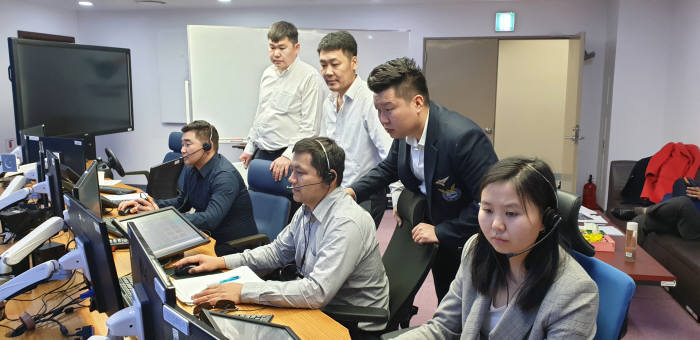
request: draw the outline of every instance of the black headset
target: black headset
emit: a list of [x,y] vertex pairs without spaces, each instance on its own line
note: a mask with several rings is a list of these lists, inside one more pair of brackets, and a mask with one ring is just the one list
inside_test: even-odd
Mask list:
[[213,136],[213,126],[210,124],[209,123],[210,136],[208,141],[203,144],[202,149],[203,150],[206,152],[210,151],[212,149],[212,145],[213,141],[212,142]]
[[530,168],[544,179],[549,185],[552,191],[555,204],[555,207],[549,207],[545,208],[542,218],[542,221],[544,228],[550,232],[560,224],[562,220],[562,218],[558,211],[558,197],[557,193],[556,188],[552,182],[538,170],[533,166],[529,163],[526,163],[526,166]]
[[332,171],[331,172],[332,168],[330,166],[328,155],[325,148],[321,142],[317,139],[314,139],[321,147],[323,151],[327,165],[327,169],[326,173],[321,176],[323,181],[329,184],[336,178],[336,174]]

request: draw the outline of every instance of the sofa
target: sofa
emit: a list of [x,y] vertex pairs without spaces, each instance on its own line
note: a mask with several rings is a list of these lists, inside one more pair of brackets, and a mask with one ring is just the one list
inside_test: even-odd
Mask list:
[[[685,240],[674,234],[649,233],[640,243],[641,247],[661,264],[677,277],[677,287],[666,288],[672,296],[695,320],[699,322],[700,308],[700,274],[700,240]],[[625,203],[621,193],[627,181],[634,166],[637,161],[625,160],[611,161],[608,188],[608,198],[606,208],[606,216],[619,227],[624,230],[626,222],[615,218],[610,212],[612,208],[620,207],[627,208],[635,205]]]

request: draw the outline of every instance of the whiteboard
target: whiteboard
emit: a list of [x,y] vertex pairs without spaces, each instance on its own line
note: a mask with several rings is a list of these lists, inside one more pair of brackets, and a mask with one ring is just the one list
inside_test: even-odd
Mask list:
[[[256,111],[260,78],[265,68],[271,65],[268,55],[267,28],[187,25],[187,36],[189,59],[191,116],[188,121],[201,119],[209,121],[218,128],[221,143],[237,142],[246,137],[251,126]],[[348,30],[358,42],[358,74],[366,81],[368,74],[374,67],[391,59],[408,55],[409,39],[409,31]],[[317,49],[318,44],[325,34],[338,30],[304,29],[299,31],[300,52],[298,58],[320,70]],[[324,93],[329,91],[324,82],[322,83]]]

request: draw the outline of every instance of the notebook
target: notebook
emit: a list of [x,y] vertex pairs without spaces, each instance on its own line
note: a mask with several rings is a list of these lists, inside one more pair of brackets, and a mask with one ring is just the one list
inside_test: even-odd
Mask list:
[[182,302],[188,305],[195,305],[191,297],[196,294],[207,288],[208,285],[217,283],[235,276],[240,277],[232,282],[240,283],[259,282],[265,282],[261,278],[256,275],[248,266],[242,266],[226,272],[208,275],[182,279],[172,280],[174,286],[176,291],[176,297]]

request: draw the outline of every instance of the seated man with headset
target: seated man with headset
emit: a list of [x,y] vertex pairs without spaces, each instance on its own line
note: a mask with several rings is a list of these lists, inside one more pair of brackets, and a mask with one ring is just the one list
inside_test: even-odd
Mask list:
[[[206,121],[198,120],[185,125],[181,130],[183,133],[181,150],[185,164],[183,188],[177,197],[155,201],[151,198],[134,200],[120,203],[118,210],[134,213],[159,209],[159,207],[174,206],[186,216],[193,224],[216,240],[215,250],[217,255],[224,255],[237,251],[224,242],[257,233],[250,197],[246,186],[240,174],[224,156],[218,153],[218,133],[215,127]],[[187,213],[193,208],[195,213]]]
[[[286,282],[270,280],[258,283],[225,283],[213,286],[193,296],[194,303],[210,302],[213,306],[218,300],[230,300],[236,303],[251,303],[284,307],[309,308],[320,308],[329,305],[342,305],[365,306],[388,309],[389,297],[388,281],[381,257],[372,217],[349,196],[338,184],[342,182],[345,153],[331,138],[304,138],[296,143],[293,149],[292,173],[289,179],[294,200],[303,204],[295,213],[290,223],[272,243],[241,253],[218,257],[199,255],[187,257],[177,262],[176,266],[196,264],[189,273],[203,272],[226,268],[235,268],[244,265],[259,273],[283,267],[281,276],[293,280]],[[384,329],[384,324],[360,323],[358,328],[350,327],[350,333],[356,335]]]

